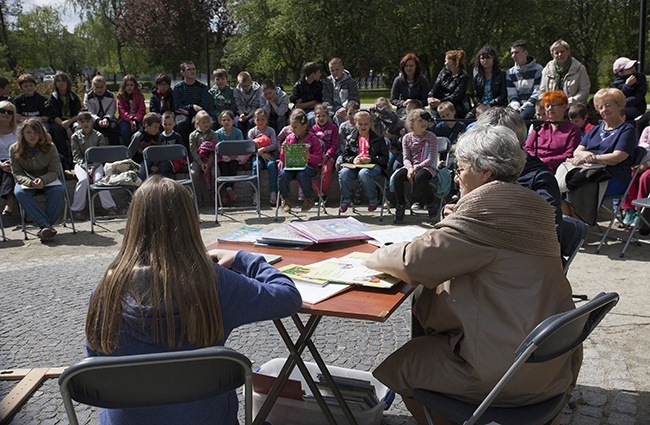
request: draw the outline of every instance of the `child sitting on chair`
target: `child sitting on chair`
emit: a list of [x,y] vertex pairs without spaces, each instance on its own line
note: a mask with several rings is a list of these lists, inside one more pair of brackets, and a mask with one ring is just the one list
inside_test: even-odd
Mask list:
[[[86,111],[81,111],[77,116],[77,122],[80,127],[71,137],[71,141],[72,155],[74,163],[74,171],[78,181],[75,187],[73,202],[71,206],[71,209],[74,220],[80,221],[86,219],[82,211],[86,205],[88,186],[90,182],[90,175],[92,175],[92,181],[96,181],[105,175],[102,163],[90,164],[86,168],[85,156],[85,152],[88,148],[98,146],[106,146],[108,144],[103,134],[93,128],[94,123],[90,112]],[[110,216],[114,216],[118,214],[117,207],[109,191],[100,191],[99,196],[102,207],[107,211]]]
[[466,128],[462,122],[457,122],[453,121],[455,118],[456,110],[452,102],[444,101],[438,105],[437,110],[438,113],[442,122],[437,123],[433,131],[438,137],[447,137],[453,145],[458,138],[459,135],[465,132]]
[[309,155],[306,167],[301,170],[289,170],[283,169],[279,175],[279,189],[282,200],[281,205],[283,212],[291,212],[291,206],[287,199],[290,191],[290,182],[296,178],[304,195],[301,211],[305,212],[311,209],[314,202],[312,184],[311,180],[316,176],[318,167],[322,164],[323,156],[321,144],[317,137],[310,132],[309,120],[304,111],[293,110],[290,120],[290,124],[292,131],[286,138],[282,144],[282,148],[280,152],[280,159],[284,164],[285,160],[285,146],[288,144],[304,144],[308,145]]
[[[238,128],[234,126],[235,122],[234,112],[225,109],[219,116],[219,120],[222,126],[216,133],[218,141],[244,140],[242,131]],[[217,160],[219,175],[224,176],[235,176],[237,173],[238,166],[246,163],[248,159],[248,155],[239,155],[237,156],[218,156]],[[225,203],[229,203],[233,201],[237,198],[237,193],[233,190],[234,183],[226,183]]]
[[[129,150],[134,161],[140,164],[140,171],[138,174],[141,180],[146,180],[146,170],[143,155],[143,151],[150,146],[160,144],[160,133],[161,117],[156,113],[147,113],[142,120],[143,127],[134,133],[129,144]],[[150,174],[161,172],[167,174],[171,173],[171,164],[167,161],[155,164],[151,161],[146,164],[149,170]]]
[[[338,175],[342,198],[339,211],[346,212],[351,202],[352,194],[352,181],[358,178],[369,200],[368,211],[375,211],[379,204],[378,195],[374,179],[380,175],[386,173],[389,155],[389,150],[384,138],[371,130],[372,118],[368,111],[360,111],[355,114],[355,123],[356,127],[347,139],[344,153],[342,157],[342,164]],[[367,164],[372,164],[369,169]]]
[[397,204],[395,212],[394,223],[400,223],[404,220],[406,205],[404,189],[404,183],[408,180],[412,185],[412,189],[417,188],[419,196],[427,207],[430,221],[437,217],[439,209],[438,205],[435,201],[430,181],[436,177],[436,165],[437,143],[435,134],[427,130],[430,114],[423,109],[417,109],[408,113],[406,121],[410,131],[402,139],[404,166],[396,171],[391,178],[392,182],[391,186],[394,190]]
[[[210,128],[212,123],[208,112],[204,111],[200,111],[196,113],[195,122],[196,129],[190,135],[189,139],[190,153],[192,161],[191,168],[191,174],[195,187],[202,187],[203,190],[196,189],[200,193],[211,190],[212,184],[214,177],[214,168],[215,164],[214,153],[218,138],[216,133]],[[202,206],[203,202],[203,196],[198,194],[197,199],[198,206]],[[200,182],[204,182],[203,186]]]
[[254,113],[254,121],[256,126],[248,131],[248,139],[256,141],[258,145],[258,153],[260,160],[260,164],[257,163],[256,158],[253,156],[252,165],[252,174],[256,175],[258,164],[261,169],[266,168],[268,172],[270,191],[270,204],[275,206],[277,202],[277,156],[278,152],[277,147],[278,146],[275,131],[269,124],[267,113],[264,109],[259,108]]
[[[316,123],[312,127],[312,132],[316,137],[324,142],[325,146],[325,150],[323,153],[323,161],[322,165],[323,181],[322,193],[323,199],[326,199],[335,166],[335,162],[337,158],[338,142],[338,127],[330,119],[328,108],[320,103],[314,108]],[[314,182],[313,189],[318,191],[318,183]]]

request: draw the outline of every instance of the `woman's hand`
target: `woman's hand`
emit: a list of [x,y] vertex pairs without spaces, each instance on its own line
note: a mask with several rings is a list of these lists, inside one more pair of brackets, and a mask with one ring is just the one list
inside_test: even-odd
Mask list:
[[219,265],[225,268],[231,268],[233,262],[238,251],[232,250],[228,250],[212,249],[208,253],[214,261],[218,262]]
[[6,161],[1,161],[0,164],[0,169],[4,172],[10,173],[11,175],[11,170],[10,161],[8,160]]
[[44,183],[42,179],[39,177],[38,177],[31,182],[31,186],[37,189],[41,189],[44,187]]
[[200,165],[202,173],[206,173],[209,172],[209,165],[207,163],[203,163]]
[[407,178],[409,181],[409,182],[413,183],[415,171],[414,168],[409,168],[407,171]]
[[272,157],[271,156],[270,154],[265,151],[261,152],[259,152],[259,156],[266,161],[270,161]]
[[365,164],[370,163],[370,159],[369,157],[361,156],[356,156],[353,161],[353,162],[355,165],[360,164]]
[[442,102],[438,99],[433,97],[429,97],[428,99],[428,103],[430,107],[435,108]]
[[456,204],[446,204],[442,212],[442,218],[444,218],[451,214],[455,212],[456,208]]
[[625,85],[632,86],[636,84],[637,83],[637,79],[635,75],[633,74],[626,79]]

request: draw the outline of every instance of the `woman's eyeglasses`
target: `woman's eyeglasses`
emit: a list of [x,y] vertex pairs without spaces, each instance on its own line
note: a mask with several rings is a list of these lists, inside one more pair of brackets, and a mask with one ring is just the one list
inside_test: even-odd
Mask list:
[[456,168],[454,171],[455,175],[459,177],[462,172],[466,170],[466,168]]
[[8,109],[0,108],[0,114],[11,115],[9,116],[14,115],[14,112],[12,110]]

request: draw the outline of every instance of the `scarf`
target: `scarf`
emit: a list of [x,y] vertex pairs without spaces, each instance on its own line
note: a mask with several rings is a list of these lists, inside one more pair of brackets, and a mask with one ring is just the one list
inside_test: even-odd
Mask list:
[[564,80],[570,68],[572,62],[572,58],[569,58],[566,62],[564,66],[560,67],[555,60],[553,62],[554,66],[554,70],[557,83],[557,89],[562,91],[563,87]]
[[560,249],[555,228],[553,207],[536,193],[515,183],[508,183],[500,181],[493,181],[479,187],[460,199],[455,212],[437,224],[436,228],[449,227],[462,233],[468,238],[476,242],[491,246],[515,251],[527,254],[548,257],[556,257],[560,255]]

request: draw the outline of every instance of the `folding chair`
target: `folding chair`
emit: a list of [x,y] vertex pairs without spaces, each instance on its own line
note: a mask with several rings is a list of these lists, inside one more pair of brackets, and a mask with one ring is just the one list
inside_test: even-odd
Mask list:
[[235,141],[222,141],[217,144],[215,150],[215,223],[218,223],[218,215],[221,210],[222,214],[226,210],[240,210],[247,209],[247,207],[224,207],[220,195],[220,189],[227,183],[239,183],[237,182],[247,183],[253,188],[256,204],[256,208],[259,220],[261,220],[259,183],[260,185],[259,170],[259,165],[256,169],[256,173],[251,175],[219,176],[218,155],[225,156],[254,155],[259,164],[258,148],[256,143],[252,140],[237,140]]
[[[384,172],[379,176],[384,181],[377,181],[377,178],[375,178],[374,182],[378,190],[381,195],[381,199],[379,199],[380,213],[379,222],[383,221],[384,210],[384,206],[387,192],[390,180],[390,176],[387,176]],[[389,150],[390,150],[390,140],[384,136],[384,140]],[[356,205],[351,204],[352,212],[356,213]],[[343,195],[341,194],[339,205],[343,202]],[[340,208],[338,211],[338,218],[341,214]]]
[[[325,205],[324,203],[322,190],[323,184],[323,176],[322,167],[319,167],[316,175],[312,179],[313,182],[315,180],[319,182],[318,189],[317,214],[317,219],[320,219],[321,209],[325,210]],[[274,221],[278,222],[278,217],[280,205],[281,195],[278,193],[276,200],[275,218]],[[282,162],[279,159],[277,162],[278,170],[277,186],[279,189],[280,183],[280,171],[282,170],[283,166]],[[321,149],[324,154],[325,151],[325,145],[324,140],[318,139],[321,145]]]
[[[189,168],[190,161],[187,150],[183,145],[177,144],[173,144],[171,145],[153,145],[144,149],[143,153],[143,157],[145,168],[146,177],[149,177],[150,172],[148,166],[148,162],[154,162],[171,161],[184,158]],[[194,199],[195,206],[198,216],[199,210],[194,183],[189,173],[189,169],[188,167],[188,178],[176,180],[178,183],[191,188],[192,195]]]
[[455,423],[466,425],[497,423],[503,425],[541,425],[555,417],[565,405],[565,393],[559,394],[546,401],[537,404],[512,407],[490,407],[511,378],[524,363],[539,363],[551,360],[574,349],[581,344],[604,317],[616,304],[619,298],[616,292],[599,294],[590,301],[577,308],[549,317],[536,326],[524,340],[515,353],[516,357],[513,363],[490,392],[479,405],[463,402],[443,394],[421,389],[414,389],[414,399],[423,405],[429,425],[434,425],[430,410],[435,411]]
[[196,401],[214,397],[245,385],[245,424],[252,424],[252,373],[250,360],[242,354],[229,348],[218,346],[193,350],[125,356],[87,358],[66,369],[59,378],[60,389],[69,422],[74,425],[78,424],[72,400],[88,405],[104,408],[118,408],[122,409],[161,406]]
[[[62,164],[59,164],[60,172],[58,180],[65,190],[64,191],[64,197],[65,201],[64,206],[64,210],[62,224],[63,227],[67,227],[66,224],[68,213],[70,213],[69,217],[72,229],[74,234],[76,234],[76,230],[73,217],[71,211],[71,204],[66,184],[65,176]],[[28,240],[26,225],[25,215],[25,211],[21,207],[19,202],[17,202],[19,208],[21,220],[23,235],[24,233],[24,240]],[[2,231],[3,237],[4,241],[4,226]],[[45,194],[39,191],[37,195]]]
[[639,221],[642,221],[646,227],[650,227],[650,218],[646,215],[650,210],[650,194],[649,197],[633,200],[632,203],[636,208],[641,208],[638,215],[638,218],[629,229],[629,235],[623,248],[619,256],[623,258],[628,247],[633,238],[634,234],[639,226]]
[[632,174],[632,178],[626,188],[626,189],[622,195],[609,196],[604,199],[600,206],[608,210],[608,208],[604,205],[604,201],[611,199],[613,200],[618,199],[618,203],[614,202],[614,207],[612,213],[612,218],[605,232],[604,232],[600,242],[595,253],[599,253],[616,219],[623,225],[622,217],[619,219],[620,206],[622,202],[627,196],[633,182],[636,178],[640,170],[639,166],[647,153],[646,148],[639,146],[635,148],[635,151],[633,157],[633,166],[634,171]]
[[[583,221],[567,216],[563,216],[560,239],[561,254],[564,274],[567,275],[569,267],[585,240],[586,236],[586,225]],[[587,295],[581,294],[573,294],[572,297],[576,299],[584,300],[588,299]]]
[[[110,146],[100,146],[88,148],[85,152],[85,158],[86,166],[95,163],[100,163],[104,164],[109,162],[113,162],[131,158],[131,154],[127,146],[121,145],[112,145]],[[128,192],[131,197],[136,187],[127,185],[105,186],[97,186],[94,182],[88,186],[88,200],[90,217],[91,233],[94,233],[94,225],[96,220],[94,204],[94,200],[101,191],[115,191],[122,190]]]

